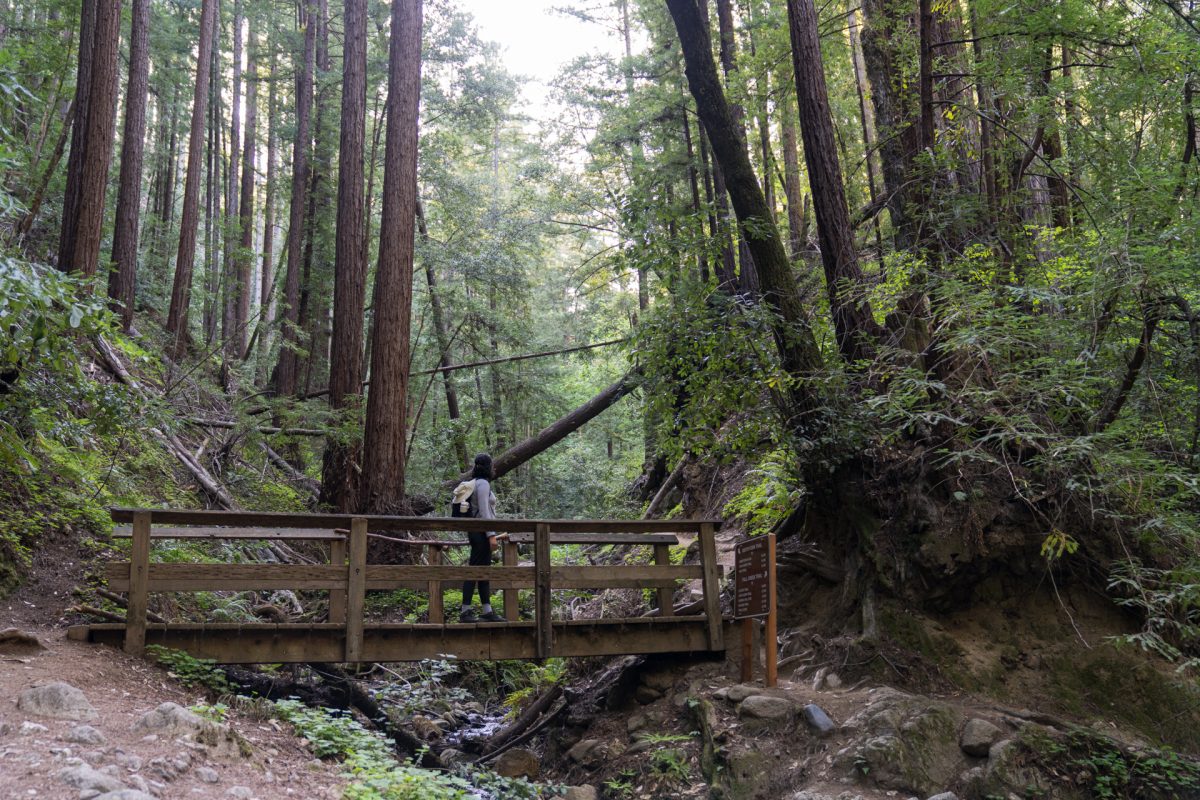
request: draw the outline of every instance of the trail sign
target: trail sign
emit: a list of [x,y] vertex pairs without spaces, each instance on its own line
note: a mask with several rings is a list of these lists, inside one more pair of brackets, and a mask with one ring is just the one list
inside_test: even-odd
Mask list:
[[762,536],[735,545],[735,574],[734,619],[742,619],[765,617],[771,612],[770,589],[771,568],[768,537]]

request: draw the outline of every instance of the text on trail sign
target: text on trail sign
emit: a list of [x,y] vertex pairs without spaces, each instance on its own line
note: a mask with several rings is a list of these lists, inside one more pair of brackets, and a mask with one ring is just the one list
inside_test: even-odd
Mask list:
[[771,609],[769,593],[770,575],[769,541],[765,536],[756,538],[737,544],[735,550],[735,574],[734,619],[742,619],[768,616]]

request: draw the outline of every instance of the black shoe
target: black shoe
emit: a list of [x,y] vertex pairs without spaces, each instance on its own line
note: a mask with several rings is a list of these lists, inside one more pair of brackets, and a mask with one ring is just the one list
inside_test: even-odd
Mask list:
[[460,612],[459,621],[461,623],[476,623],[480,621],[480,618],[473,609],[468,608]]
[[506,622],[505,618],[493,611],[489,611],[478,616],[478,621],[487,622]]

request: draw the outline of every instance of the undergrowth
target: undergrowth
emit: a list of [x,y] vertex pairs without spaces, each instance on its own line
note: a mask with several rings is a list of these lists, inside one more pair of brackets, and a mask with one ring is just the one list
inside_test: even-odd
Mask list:
[[1062,737],[1038,730],[1025,733],[1021,741],[1031,757],[1048,776],[1083,793],[1085,797],[1101,800],[1172,800],[1200,795],[1200,763],[1185,758],[1170,750],[1129,751],[1121,748],[1112,740],[1077,727]]

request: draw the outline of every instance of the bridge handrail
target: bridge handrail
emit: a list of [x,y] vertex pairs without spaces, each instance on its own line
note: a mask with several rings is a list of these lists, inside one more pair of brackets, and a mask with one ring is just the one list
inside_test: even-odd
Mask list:
[[[112,517],[115,522],[132,521],[130,561],[111,564],[105,569],[112,589],[129,593],[124,649],[140,654],[145,646],[148,593],[155,591],[247,590],[292,588],[330,591],[329,621],[345,625],[345,662],[362,660],[365,591],[409,587],[428,590],[430,622],[443,623],[442,584],[450,581],[489,580],[504,593],[505,618],[516,623],[518,590],[534,588],[536,652],[540,659],[554,654],[550,596],[552,589],[599,588],[656,588],[662,617],[670,617],[676,580],[701,579],[703,588],[705,625],[710,649],[723,649],[715,543],[716,520],[482,520],[450,518],[296,514],[113,508]],[[154,523],[206,525],[200,538],[249,538],[288,539],[290,531],[304,534],[300,538],[328,541],[330,564],[165,564],[149,562],[152,539],[173,538],[186,529],[168,529],[174,536],[155,537]],[[392,531],[467,530],[509,530],[534,543],[533,565],[519,565],[517,541],[503,542],[503,567],[445,566],[444,551],[452,542],[425,542],[427,565],[367,564],[368,528]],[[551,564],[550,545],[559,537],[578,543],[617,539],[612,543],[626,546],[653,545],[654,565],[568,566]],[[674,537],[662,533],[695,532],[700,543],[700,565],[671,565],[669,546]],[[321,529],[349,527],[350,536],[323,537]],[[279,534],[262,536],[241,526],[277,529]]]
[[547,525],[553,533],[699,533],[704,524],[719,529],[721,520],[709,519],[634,520],[513,519],[482,520],[469,518],[298,513],[286,512],[254,512],[203,510],[147,509],[117,507],[111,509],[111,520],[116,523],[133,523],[136,513],[148,513],[154,524],[231,526],[235,527],[348,529],[354,519],[364,519],[371,531],[490,531],[514,533],[533,533],[541,523]]

